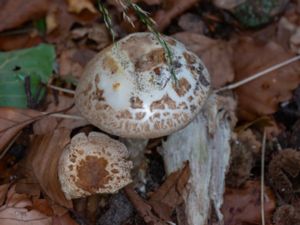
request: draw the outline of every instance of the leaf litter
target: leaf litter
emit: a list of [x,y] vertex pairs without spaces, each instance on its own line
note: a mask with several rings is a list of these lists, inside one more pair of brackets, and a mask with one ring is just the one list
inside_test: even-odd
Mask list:
[[[162,182],[150,185],[150,180],[145,179],[151,187],[142,192],[130,186],[122,190],[128,195],[94,196],[80,200],[85,202],[82,207],[87,210],[78,210],[78,201],[67,201],[61,192],[56,174],[57,160],[64,146],[72,135],[80,130],[91,131],[96,129],[83,120],[78,119],[79,114],[73,105],[73,96],[57,91],[48,89],[44,101],[39,105],[34,105],[37,110],[4,107],[0,107],[0,145],[1,155],[8,162],[0,165],[1,172],[5,178],[0,186],[1,220],[5,219],[5,224],[16,224],[15,218],[11,217],[11,213],[22,213],[18,224],[47,224],[62,225],[85,223],[89,220],[92,224],[107,224],[114,216],[114,211],[122,216],[114,224],[166,224],[171,221],[182,221],[178,224],[185,224],[182,196],[188,186],[188,167],[167,177],[162,176],[163,172],[150,175],[164,177]],[[260,224],[260,205],[259,196],[260,182],[254,181],[260,177],[260,139],[263,129],[271,126],[267,148],[266,165],[269,169],[265,175],[265,212],[267,224],[283,225],[288,224],[299,224],[300,218],[298,210],[299,202],[297,178],[299,174],[298,140],[299,132],[299,107],[295,107],[295,102],[300,101],[295,89],[299,86],[299,62],[295,62],[236,89],[228,96],[236,98],[238,105],[238,125],[232,145],[231,165],[227,177],[227,190],[224,196],[223,210],[225,225],[250,224]],[[213,1],[215,6],[204,1],[200,4],[196,1],[142,0],[136,2],[156,20],[158,29],[182,41],[187,47],[202,58],[211,74],[214,89],[242,80],[264,69],[277,64],[299,52],[299,22],[298,3],[291,1],[285,11],[276,18],[274,14],[264,15],[272,24],[265,23],[262,17],[252,21],[245,21],[233,8],[245,1]],[[26,55],[16,59],[16,65],[33,60],[42,60],[46,67],[35,67],[27,73],[35,79],[35,73],[39,73],[38,80],[65,88],[75,89],[73,83],[68,82],[69,76],[76,80],[80,79],[84,66],[94,54],[110,44],[111,40],[94,1],[59,0],[51,1],[41,1],[31,0],[26,3],[6,0],[0,3],[1,10],[0,17],[4,22],[0,26],[0,49],[7,51],[33,47],[42,42],[52,43],[55,47],[56,51],[48,62],[39,55],[32,59]],[[119,37],[127,35],[130,29],[124,25],[120,8],[115,1],[108,1],[113,18],[114,25]],[[13,150],[21,140],[25,132],[30,137],[20,161]],[[253,30],[245,28],[247,22],[262,22],[265,27],[257,27],[260,37]],[[53,113],[63,113],[76,116],[71,119],[49,116]],[[14,106],[28,107],[28,93],[23,94],[23,102]],[[47,25],[44,33],[34,24],[39,20]],[[284,110],[284,120],[272,115],[279,110]],[[149,152],[150,156],[160,148],[160,140]],[[144,31],[144,27],[136,21],[135,31]],[[4,63],[10,52],[1,52],[4,56]],[[5,79],[13,79],[11,68],[10,72]],[[235,16],[236,20],[223,8],[230,10]],[[53,69],[54,58],[59,67]],[[271,34],[266,29],[271,27],[275,32]],[[292,113],[293,118],[290,123],[287,118]],[[129,207],[120,210],[121,203]],[[267,115],[272,124],[265,121]],[[17,104],[15,100],[6,102]]]

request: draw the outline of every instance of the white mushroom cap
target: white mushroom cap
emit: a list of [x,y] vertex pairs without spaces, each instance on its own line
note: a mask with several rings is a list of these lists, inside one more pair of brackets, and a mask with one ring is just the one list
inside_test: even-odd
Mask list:
[[97,193],[114,193],[131,182],[130,170],[132,167],[132,162],[127,160],[129,154],[125,145],[116,140],[115,140],[104,134],[97,132],[91,132],[87,137],[84,133],[80,133],[74,136],[71,141],[66,147],[60,158],[58,172],[58,174],[62,189],[67,199],[70,199],[82,197]]
[[109,133],[119,136],[129,138],[153,138],[167,135],[187,125],[201,109],[208,95],[210,87],[210,78],[207,70],[202,62],[194,53],[190,52],[179,42],[172,38],[164,36],[163,38],[168,44],[173,54],[173,64],[178,82],[176,84],[170,72],[165,56],[165,52],[161,45],[152,33],[134,33],[120,40],[116,43],[97,54],[86,67],[81,80],[76,91],[75,102],[82,115],[92,124]]

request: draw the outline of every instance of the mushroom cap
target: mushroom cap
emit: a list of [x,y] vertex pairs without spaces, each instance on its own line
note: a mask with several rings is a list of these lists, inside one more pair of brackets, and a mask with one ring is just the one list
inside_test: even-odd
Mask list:
[[81,113],[89,122],[108,133],[127,138],[153,138],[167,135],[186,126],[195,116],[199,112],[207,97],[210,89],[210,79],[209,74],[202,61],[193,53],[187,50],[183,44],[170,37],[161,36],[167,43],[173,55],[173,66],[177,79],[177,83],[173,78],[166,60],[164,49],[152,33],[134,33],[120,40],[116,43],[98,53],[87,65],[76,90],[75,99],[75,103]]
[[98,132],[92,132],[87,136],[83,133],[79,133],[72,138],[70,143],[65,148],[59,160],[58,174],[62,189],[67,199],[79,198],[82,197],[97,193],[114,193],[131,182],[131,178],[130,171],[132,167],[132,162],[125,159],[129,157],[129,155],[126,146],[118,141],[113,139],[106,135]]

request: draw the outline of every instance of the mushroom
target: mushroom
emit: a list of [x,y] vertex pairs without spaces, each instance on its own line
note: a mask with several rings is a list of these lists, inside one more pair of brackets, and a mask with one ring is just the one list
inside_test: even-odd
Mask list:
[[173,60],[172,64],[176,75],[176,81],[171,75],[165,55],[165,51],[153,33],[133,33],[120,40],[116,43],[98,53],[87,65],[76,90],[75,99],[75,103],[82,115],[92,124],[104,131],[111,134],[126,138],[139,138],[146,139],[164,136],[174,132],[186,126],[196,115],[204,104],[210,89],[210,80],[208,72],[201,60],[193,53],[187,50],[184,45],[172,38],[165,36],[162,37],[167,43],[173,55]]
[[67,199],[70,199],[82,197],[97,193],[114,193],[128,184],[132,181],[131,178],[130,172],[133,162],[126,160],[129,156],[126,146],[118,141],[113,139],[106,135],[98,132],[91,132],[88,136],[84,133],[80,133],[74,136],[64,150],[60,157],[58,169],[58,174],[62,189]]

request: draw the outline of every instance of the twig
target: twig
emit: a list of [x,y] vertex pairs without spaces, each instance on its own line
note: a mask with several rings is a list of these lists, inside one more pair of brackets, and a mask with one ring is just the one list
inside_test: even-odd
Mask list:
[[75,91],[73,90],[68,89],[55,86],[55,85],[48,84],[47,87],[51,88],[51,89],[59,91],[70,94],[75,95]]
[[265,157],[266,139],[266,131],[264,128],[262,143],[261,161],[261,219],[262,225],[265,225],[265,221],[264,206],[264,177]]
[[242,80],[237,82],[221,88],[215,91],[215,93],[217,93],[228,90],[231,90],[241,86],[254,80],[260,77],[278,69],[294,62],[300,59],[300,55],[298,55],[293,57],[278,64],[272,66],[262,71],[248,77]]
[[[48,115],[54,117],[58,118],[71,119],[80,120],[84,120],[84,118],[80,116],[68,114],[58,113],[55,113]],[[45,113],[46,115],[46,112]]]

